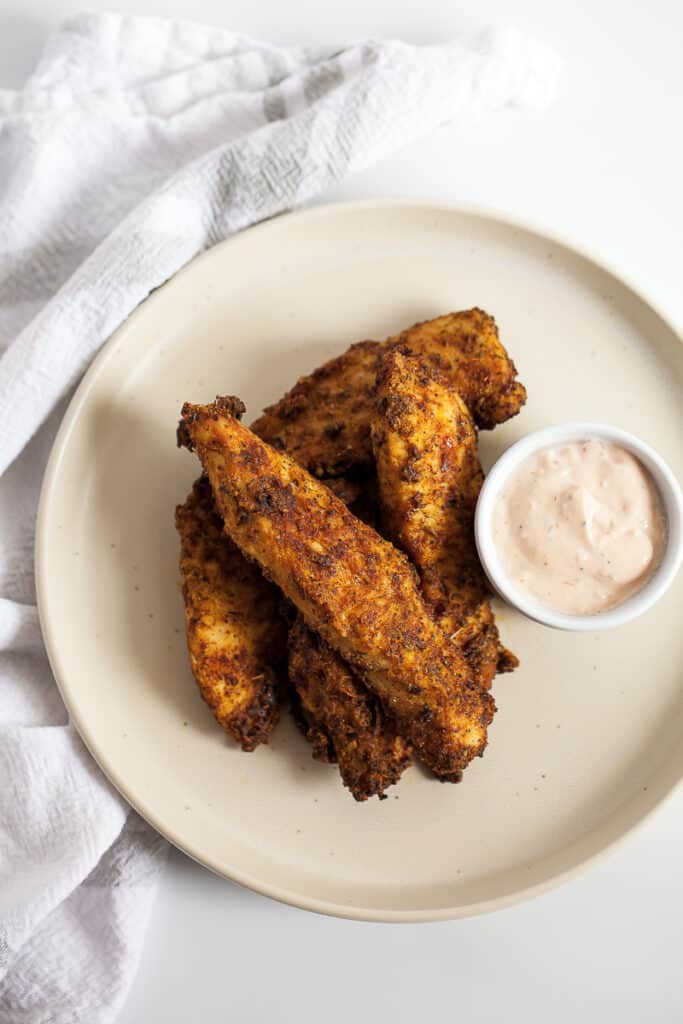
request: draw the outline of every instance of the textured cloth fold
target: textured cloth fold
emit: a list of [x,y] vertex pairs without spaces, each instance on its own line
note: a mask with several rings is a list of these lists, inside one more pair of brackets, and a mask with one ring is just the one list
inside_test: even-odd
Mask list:
[[558,76],[558,58],[544,47],[509,30],[443,46],[415,47],[399,42],[365,42],[349,46],[282,49],[208,26],[152,18],[83,14],[68,19],[49,44],[24,90],[0,93],[0,687],[0,1022],[95,1024],[116,1018],[132,978],[166,844],[130,810],[101,774],[70,725],[45,658],[35,604],[32,551],[38,490],[52,439],[69,394],[101,345],[145,297],[199,252],[250,225],[302,204],[324,189],[445,122],[512,107],[542,109],[551,101]]

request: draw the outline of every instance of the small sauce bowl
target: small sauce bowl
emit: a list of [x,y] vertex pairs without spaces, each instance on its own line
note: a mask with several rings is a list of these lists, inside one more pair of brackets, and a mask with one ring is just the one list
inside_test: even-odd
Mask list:
[[[475,537],[481,563],[492,587],[506,602],[531,619],[551,627],[571,631],[592,631],[608,629],[624,624],[645,612],[663,595],[672,582],[683,560],[683,494],[674,474],[657,452],[633,435],[613,426],[588,422],[571,422],[549,427],[530,434],[511,446],[497,461],[486,476],[477,504],[475,518]],[[541,450],[552,446],[596,439],[619,446],[632,454],[649,473],[659,493],[666,519],[667,531],[664,550],[659,564],[640,589],[618,605],[602,611],[586,615],[576,615],[559,612],[542,604],[517,586],[505,568],[493,536],[493,513],[498,499],[508,479],[527,458]]]

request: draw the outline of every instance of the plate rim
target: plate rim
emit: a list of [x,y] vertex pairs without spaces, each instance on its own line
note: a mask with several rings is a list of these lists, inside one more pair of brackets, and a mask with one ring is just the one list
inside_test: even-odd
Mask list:
[[58,483],[59,467],[82,408],[104,364],[109,359],[117,343],[146,304],[173,283],[178,275],[213,257],[216,250],[239,242],[242,235],[280,230],[292,220],[311,220],[358,211],[419,209],[425,212],[478,218],[543,239],[592,264],[596,269],[605,272],[654,314],[682,345],[682,330],[627,276],[585,245],[546,227],[537,221],[481,204],[420,197],[377,197],[316,204],[280,214],[240,231],[190,259],[159,287],[150,293],[106,340],[85,371],[70,400],[53,441],[41,485],[34,543],[36,597],[41,630],[52,674],[72,724],[96,764],[119,795],[172,845],[214,874],[281,903],[320,914],[354,920],[391,923],[416,923],[464,918],[500,910],[542,895],[577,877],[619,849],[683,788],[683,769],[635,820],[596,850],[582,857],[573,865],[534,884],[497,897],[449,907],[397,910],[344,904],[305,895],[235,869],[229,870],[178,837],[173,828],[144,800],[132,793],[103,752],[98,749],[97,739],[78,714],[77,700],[68,693],[67,672],[62,664],[56,631],[50,618],[47,574],[45,565],[47,524]]

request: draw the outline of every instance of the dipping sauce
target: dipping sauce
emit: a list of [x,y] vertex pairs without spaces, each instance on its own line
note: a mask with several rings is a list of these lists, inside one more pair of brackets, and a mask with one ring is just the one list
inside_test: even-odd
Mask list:
[[636,457],[617,445],[597,439],[561,444],[541,450],[525,460],[510,477],[498,496],[493,515],[493,539],[505,569],[518,588],[555,611],[579,615],[592,614],[614,608],[643,586],[661,560],[666,540],[666,520],[659,493],[649,473]]

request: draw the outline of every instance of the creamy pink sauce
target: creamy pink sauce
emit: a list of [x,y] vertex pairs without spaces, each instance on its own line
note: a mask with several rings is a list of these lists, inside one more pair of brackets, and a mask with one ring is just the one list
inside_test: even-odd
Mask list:
[[666,537],[666,521],[659,494],[649,473],[633,455],[615,444],[593,439],[545,448],[526,459],[508,480],[497,499],[493,516],[493,538],[505,569],[518,588],[553,610],[569,614],[591,614],[613,608],[641,588],[661,560]]

